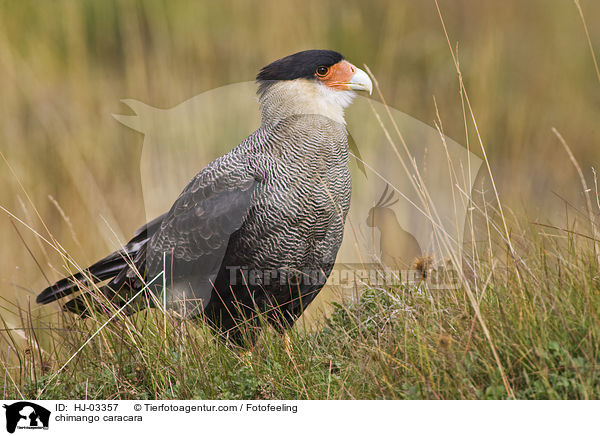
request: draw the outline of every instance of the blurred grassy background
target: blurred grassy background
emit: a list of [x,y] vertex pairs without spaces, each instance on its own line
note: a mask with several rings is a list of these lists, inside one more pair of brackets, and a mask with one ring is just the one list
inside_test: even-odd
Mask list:
[[[170,107],[210,88],[252,79],[260,67],[279,57],[308,48],[336,48],[357,65],[368,64],[379,81],[389,105],[433,125],[436,99],[446,134],[461,143],[466,143],[458,80],[434,3],[390,0],[369,2],[349,1],[262,2],[106,1],[64,1],[0,1],[0,149],[16,174],[0,161],[0,204],[45,234],[17,181],[17,177],[53,235],[81,265],[96,260],[117,244],[106,236],[107,222],[123,242],[145,219],[139,176],[142,137],[118,124],[109,114],[125,112],[118,100],[131,97],[157,107]],[[575,3],[563,0],[439,1],[452,42],[457,44],[461,67],[480,130],[505,204],[527,213],[531,220],[546,220],[565,215],[566,205],[554,192],[580,207],[582,198],[577,176],[550,127],[556,127],[565,137],[588,177],[600,160],[600,88]],[[23,303],[47,284],[5,213],[0,213],[0,296]],[[37,242],[28,229],[18,228],[50,281],[59,278],[60,257]],[[597,50],[600,45],[600,3],[588,0],[581,3]],[[49,196],[56,200],[69,220],[69,226]],[[474,152],[480,155],[473,133],[469,133]]]

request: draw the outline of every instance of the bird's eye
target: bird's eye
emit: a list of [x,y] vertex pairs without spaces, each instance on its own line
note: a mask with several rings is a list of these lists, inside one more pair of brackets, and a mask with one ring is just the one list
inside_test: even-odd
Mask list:
[[317,66],[316,72],[317,76],[322,77],[326,75],[328,73],[329,69],[328,67],[323,66],[319,66],[318,68]]

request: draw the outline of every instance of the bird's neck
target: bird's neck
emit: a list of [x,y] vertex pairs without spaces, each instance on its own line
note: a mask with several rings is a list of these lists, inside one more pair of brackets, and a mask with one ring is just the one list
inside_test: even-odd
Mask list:
[[274,124],[290,116],[303,115],[321,115],[345,125],[344,110],[351,102],[354,96],[353,92],[333,90],[323,85],[307,80],[299,79],[300,80],[274,82],[266,87],[259,97],[263,125]]

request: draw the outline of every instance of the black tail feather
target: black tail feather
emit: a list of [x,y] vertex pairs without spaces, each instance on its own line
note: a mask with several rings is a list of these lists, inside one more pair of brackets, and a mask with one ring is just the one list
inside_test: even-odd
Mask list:
[[51,286],[45,289],[37,296],[36,301],[39,304],[46,304],[64,297],[78,291],[81,286],[88,286],[92,283],[96,283],[113,277],[119,273],[122,269],[128,265],[127,260],[127,254],[122,251],[112,253],[112,254],[94,264],[85,270],[60,280]]
[[165,215],[163,214],[148,223],[136,231],[133,238],[121,250],[114,252],[82,271],[68,277],[62,279],[45,289],[37,296],[36,301],[39,304],[47,304],[77,292],[81,286],[88,286],[92,283],[97,283],[117,276],[125,269],[130,268],[131,263],[139,252],[144,249],[145,245],[160,226]]

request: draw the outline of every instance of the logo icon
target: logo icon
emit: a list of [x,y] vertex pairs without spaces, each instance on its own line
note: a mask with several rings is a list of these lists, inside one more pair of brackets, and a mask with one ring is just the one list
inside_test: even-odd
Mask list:
[[9,433],[14,433],[16,429],[48,429],[50,416],[51,412],[43,407],[31,402],[21,401],[23,402],[17,402],[10,405],[2,405],[6,410],[6,428]]
[[[398,110],[363,96],[357,96],[345,113],[350,158],[348,166],[352,175],[352,194],[342,242],[336,258],[329,289],[353,292],[357,281],[379,286],[427,279],[426,285],[439,290],[456,287],[456,281],[444,282],[445,274],[457,266],[449,261],[457,253],[464,254],[463,243],[473,236],[465,230],[470,215],[471,197],[483,160],[438,130]],[[147,220],[151,220],[170,209],[172,202],[198,171],[242,141],[262,124],[256,97],[256,83],[242,82],[210,90],[195,96],[169,109],[159,109],[133,99],[122,100],[136,115],[113,114],[114,118],[125,126],[144,134],[140,170]],[[181,301],[194,301],[190,306],[183,306],[188,314],[193,312],[205,295],[189,298],[182,291]],[[273,271],[255,271],[259,276],[268,278]],[[295,195],[291,186],[284,194]],[[282,201],[279,195],[273,202]],[[433,283],[434,276],[441,281]]]

